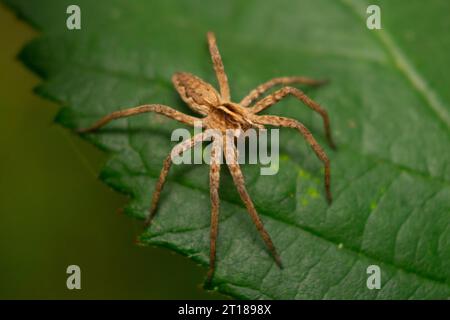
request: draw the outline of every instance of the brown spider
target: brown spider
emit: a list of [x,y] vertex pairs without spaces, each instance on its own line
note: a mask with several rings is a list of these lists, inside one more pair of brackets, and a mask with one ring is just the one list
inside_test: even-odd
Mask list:
[[[250,104],[272,87],[279,85],[299,84],[320,85],[326,81],[318,81],[303,77],[285,77],[275,78],[262,84],[252,91],[238,103],[231,101],[227,77],[216,43],[215,35],[211,32],[207,32],[207,37],[209,49],[220,89],[220,95],[212,86],[201,79],[189,73],[175,73],[172,78],[173,84],[185,103],[195,111],[204,116],[201,120],[160,104],[143,105],[128,109],[116,111],[104,117],[90,127],[78,130],[81,133],[93,131],[107,124],[112,120],[146,112],[155,112],[189,125],[193,126],[194,122],[201,121],[203,128],[218,130],[223,133],[228,129],[239,129],[244,131],[250,128],[262,128],[266,125],[295,128],[303,135],[325,167],[325,187],[327,200],[331,204],[330,179],[330,165],[329,160],[324,151],[307,128],[301,123],[293,119],[269,115],[258,116],[257,113],[264,110],[290,95],[300,100],[307,106],[320,114],[323,119],[326,137],[330,146],[334,148],[330,130],[329,119],[326,111],[297,88],[286,86],[258,101],[250,107]],[[239,194],[246,207],[248,212],[263,240],[278,266],[282,267],[280,258],[269,235],[265,229],[245,186],[244,177],[237,161],[227,161],[237,159],[237,151],[235,146],[225,144],[224,153],[228,167]],[[208,283],[212,278],[215,268],[216,242],[218,231],[219,203],[219,187],[220,165],[218,161],[214,161],[217,157],[218,149],[213,138],[213,147],[211,152],[210,175],[211,220],[210,239],[210,264],[207,279]],[[201,132],[189,140],[179,143],[164,161],[162,170],[153,195],[146,226],[150,224],[155,215],[160,194],[172,163],[172,153],[181,154],[204,140],[205,136]]]

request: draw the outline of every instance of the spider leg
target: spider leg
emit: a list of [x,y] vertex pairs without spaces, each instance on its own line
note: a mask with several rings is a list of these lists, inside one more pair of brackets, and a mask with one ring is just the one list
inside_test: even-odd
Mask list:
[[215,72],[219,83],[221,98],[226,101],[230,101],[230,91],[227,76],[225,72],[222,60],[216,42],[215,36],[213,32],[208,32],[207,37],[209,49],[213,63]]
[[317,142],[309,130],[301,123],[293,119],[283,117],[273,116],[268,116],[257,116],[255,120],[259,123],[269,125],[285,127],[293,128],[297,129],[311,146],[313,150],[317,156],[324,164],[325,171],[324,182],[327,200],[330,204],[332,201],[332,197],[330,189],[330,162],[326,154],[322,148]]
[[145,222],[145,227],[148,227],[155,215],[161,192],[165,182],[171,166],[173,157],[181,154],[187,150],[191,148],[202,141],[203,141],[204,137],[204,133],[199,133],[193,137],[189,140],[186,140],[178,144],[173,148],[171,152],[166,158],[163,163],[163,167],[162,169],[152,197],[151,206],[149,211],[149,215]]
[[195,121],[200,121],[200,119],[187,115],[176,110],[170,107],[158,104],[153,104],[149,105],[143,105],[127,109],[116,111],[109,114],[105,116],[99,120],[90,127],[76,130],[80,133],[92,132],[102,127],[111,121],[117,119],[134,115],[149,112],[153,112],[161,114],[165,116],[186,124],[193,126]]
[[296,88],[290,87],[285,87],[278,90],[271,95],[267,96],[259,101],[252,107],[250,109],[252,113],[256,114],[272,106],[289,95],[293,96],[302,102],[308,107],[319,114],[320,114],[323,120],[327,141],[331,148],[335,149],[335,145],[332,138],[331,134],[330,123],[327,111],[324,109],[317,103],[308,97],[305,93],[300,90]]
[[260,96],[273,87],[277,85],[303,84],[314,86],[317,86],[325,84],[329,81],[327,80],[315,80],[310,78],[298,76],[292,76],[290,77],[282,77],[274,78],[260,85],[251,91],[247,96],[243,98],[239,104],[244,107],[247,107],[255,100]]
[[219,156],[220,152],[219,148],[217,146],[217,142],[213,140],[213,146],[211,150],[210,177],[210,189],[211,211],[211,218],[210,241],[210,261],[209,270],[207,276],[207,283],[210,283],[214,274],[215,267],[216,251],[216,242],[218,233],[219,213],[219,192],[220,170]]
[[282,269],[282,265],[280,257],[278,254],[269,234],[265,229],[262,221],[259,216],[249,195],[246,189],[244,177],[238,163],[237,150],[233,142],[230,141],[229,144],[225,144],[225,154],[226,162],[228,166],[234,182],[242,201],[243,201],[251,218],[262,238],[269,251],[273,257],[277,265]]

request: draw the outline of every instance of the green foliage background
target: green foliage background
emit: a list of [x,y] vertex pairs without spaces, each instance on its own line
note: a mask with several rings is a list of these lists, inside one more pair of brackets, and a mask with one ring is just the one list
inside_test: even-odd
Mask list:
[[[135,238],[142,230],[141,223],[117,213],[117,209],[126,205],[126,198],[110,189],[98,179],[98,173],[106,158],[105,154],[53,123],[58,106],[37,96],[32,90],[41,80],[26,69],[16,57],[21,48],[39,34],[14,16],[5,6],[0,5],[0,37],[3,43],[0,53],[0,145],[3,150],[0,154],[0,299],[119,299],[210,299],[222,296],[206,292],[200,286],[204,276],[204,270],[186,258],[163,249],[138,247],[134,243]],[[82,270],[82,291],[69,291],[66,287],[66,267],[71,264],[78,264]]]
[[[122,107],[148,102],[164,103],[189,112],[176,96],[169,80],[174,71],[187,70],[210,81],[214,79],[204,40],[206,30],[214,30],[217,34],[234,97],[241,97],[260,82],[279,75],[301,74],[333,80],[329,86],[307,92],[328,109],[339,149],[336,153],[328,150],[333,166],[334,205],[328,207],[323,197],[320,164],[296,133],[286,130],[282,132],[282,158],[279,175],[259,177],[257,168],[251,166],[244,169],[250,193],[281,254],[286,268],[282,271],[276,268],[261,243],[232,187],[229,176],[224,173],[217,271],[214,284],[216,290],[241,298],[313,298],[406,299],[447,298],[450,294],[450,187],[450,156],[449,75],[445,72],[448,61],[449,38],[445,33],[450,23],[447,18],[448,6],[445,1],[432,1],[425,6],[419,1],[376,1],[382,7],[383,31],[370,31],[365,26],[365,12],[368,2],[352,0],[330,1],[304,1],[271,2],[251,1],[192,1],[141,1],[79,2],[83,13],[83,28],[78,33],[64,29],[66,1],[6,1],[29,22],[42,31],[43,36],[27,45],[20,55],[22,61],[46,80],[37,89],[38,93],[63,105],[56,121],[68,127],[84,127],[100,116]],[[132,200],[125,208],[127,215],[143,219],[164,156],[170,151],[169,136],[176,124],[152,115],[143,115],[129,120],[118,121],[101,134],[88,136],[88,140],[112,154],[101,172],[101,179],[116,189],[129,195]],[[171,248],[202,264],[208,262],[209,206],[206,167],[192,167],[174,169],[155,223],[140,239],[141,243]],[[290,99],[270,111],[300,119],[324,142],[319,118]],[[380,265],[383,274],[381,291],[370,291],[365,286],[367,265]]]

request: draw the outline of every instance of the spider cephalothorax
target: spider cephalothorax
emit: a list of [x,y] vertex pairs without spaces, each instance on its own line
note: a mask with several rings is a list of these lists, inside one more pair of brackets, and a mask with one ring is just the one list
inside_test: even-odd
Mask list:
[[[204,118],[193,117],[180,112],[170,107],[158,104],[144,105],[114,112],[102,118],[92,126],[78,132],[89,132],[100,128],[112,120],[146,112],[156,112],[178,121],[192,126],[200,123],[203,128],[224,132],[230,129],[238,129],[243,131],[253,128],[260,129],[267,125],[297,129],[311,146],[316,155],[324,163],[325,171],[325,189],[328,202],[332,200],[330,189],[330,166],[328,158],[323,150],[306,127],[297,120],[283,117],[267,115],[256,115],[261,111],[275,104],[287,96],[293,96],[301,101],[307,106],[321,115],[323,119],[326,137],[330,146],[334,149],[334,144],[332,140],[328,116],[325,110],[307,96],[300,90],[286,85],[295,84],[319,85],[325,82],[302,77],[285,77],[275,78],[264,83],[253,90],[238,103],[231,101],[227,77],[223,65],[216,43],[214,34],[209,32],[207,36],[209,48],[220,89],[220,93],[211,85],[191,74],[183,72],[174,74],[172,80],[176,89],[185,103]],[[220,152],[224,153],[227,165],[240,196],[246,207],[261,236],[277,264],[281,267],[281,260],[269,235],[265,229],[261,220],[245,187],[244,178],[237,160],[237,151],[235,146],[220,141],[223,148],[219,148],[219,142],[217,137],[212,139],[210,170],[211,223],[210,246],[210,265],[208,275],[208,282],[212,278],[215,267],[216,242],[218,231],[220,162],[216,161]],[[155,215],[161,191],[172,163],[172,154],[180,154],[205,140],[210,138],[201,133],[174,147],[171,153],[164,161],[162,170],[153,195],[146,224],[148,226]],[[257,98],[276,85],[285,85],[282,88],[252,104]]]
[[245,130],[252,127],[261,128],[264,126],[253,123],[251,119],[252,113],[247,109],[242,107],[237,103],[232,102],[228,99],[222,97],[212,86],[196,76],[189,73],[181,72],[183,73],[175,73],[172,78],[172,82],[183,100],[193,109],[206,117],[202,119],[205,127],[222,131],[229,129],[240,129]]

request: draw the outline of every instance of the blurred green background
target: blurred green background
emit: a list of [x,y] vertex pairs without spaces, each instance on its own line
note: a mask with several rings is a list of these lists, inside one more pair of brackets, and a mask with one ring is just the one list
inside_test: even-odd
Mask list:
[[[138,247],[133,241],[141,231],[142,224],[118,213],[118,209],[126,205],[126,198],[111,190],[96,178],[99,171],[107,156],[61,127],[53,124],[53,118],[57,111],[57,106],[35,95],[32,90],[39,83],[39,79],[24,67],[15,57],[24,44],[39,34],[19,19],[4,6],[0,4],[0,33],[2,41],[2,49],[0,53],[0,147],[0,299],[7,299],[72,299],[117,298],[154,299],[203,299],[222,298],[219,294],[204,291],[201,286],[206,271],[186,258],[163,249]],[[72,264],[80,265],[82,275],[81,290],[67,290],[66,285],[66,267]]]

